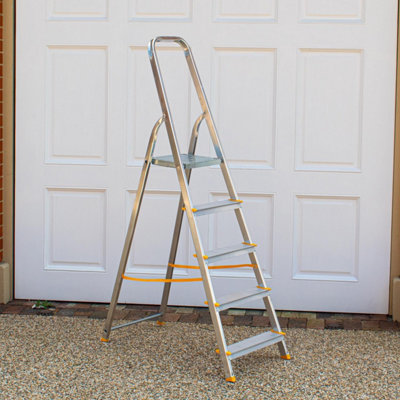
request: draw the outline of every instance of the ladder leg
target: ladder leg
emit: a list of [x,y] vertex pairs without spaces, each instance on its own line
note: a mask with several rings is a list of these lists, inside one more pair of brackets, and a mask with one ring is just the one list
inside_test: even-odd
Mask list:
[[125,272],[135,229],[142,200],[151,163],[151,160],[159,129],[165,118],[161,117],[156,123],[153,128],[148,145],[145,159],[141,174],[136,196],[128,228],[122,253],[111,300],[104,328],[103,335],[101,340],[107,342],[109,339],[113,317],[118,300],[122,284],[122,277]]
[[[192,208],[192,202],[190,197],[186,175],[181,168],[177,168],[177,174],[181,189],[182,197],[184,204],[193,242],[195,249],[200,270],[212,320],[215,330],[217,343],[224,369],[226,379],[234,381],[233,371],[230,360],[227,356],[227,347],[219,314],[215,307],[216,299],[212,287],[211,279],[208,268],[204,258],[205,254],[199,234],[198,228]],[[175,138],[171,134],[170,139],[171,147],[173,151],[174,158],[177,162],[179,159],[179,154],[174,147],[176,144]]]
[[[180,197],[177,214],[173,236],[170,252],[167,270],[166,275],[166,279],[172,279],[173,273],[173,268],[169,264],[175,263],[176,256],[179,240],[183,218],[184,211],[182,210],[183,204],[183,200],[181,195]],[[166,311],[170,292],[171,284],[170,282],[166,282],[164,285],[160,309],[160,314],[164,315]]]
[[[271,325],[272,329],[278,332],[281,332],[281,329],[278,318],[275,311],[271,301],[270,296],[268,296],[264,298],[264,302],[268,315]],[[286,359],[290,359],[290,356],[285,342],[284,340],[282,341],[277,343],[280,352],[281,358]]]
[[[183,210],[184,202],[181,194],[178,206],[177,214],[171,246],[168,264],[174,264],[176,259],[176,255],[179,242],[180,235],[184,212]],[[204,118],[204,114],[201,114],[197,119],[194,124],[192,131],[188,152],[188,154],[195,154],[196,146],[199,133],[199,128]],[[164,285],[160,309],[160,314],[165,314],[167,307],[171,285],[171,282],[166,282]],[[173,268],[168,265],[166,275],[166,279],[172,279],[173,273]],[[187,183],[190,184],[191,172],[191,168],[185,171],[186,175]]]
[[[209,107],[206,98],[198,73],[197,69],[192,57],[190,49],[184,53],[195,85],[195,86],[205,117],[214,146],[217,155],[222,161],[220,166],[229,194],[232,199],[238,199],[237,194],[233,184],[227,164],[225,161],[225,157]],[[245,242],[252,243],[244,218],[243,213],[241,209],[234,210]],[[271,324],[274,330],[281,331],[277,317],[269,297],[268,295],[264,300],[267,311],[270,317]],[[257,266],[254,269],[258,285],[265,287],[265,282],[261,272],[257,258],[255,253],[250,253],[251,262]],[[279,348],[282,358],[290,358],[284,341],[278,343]]]
[[[277,315],[271,301],[270,296],[266,296],[263,300],[270,322],[272,329],[277,332],[281,332],[281,329]],[[251,253],[250,256],[251,262],[257,266],[253,269],[255,274],[258,285],[262,287],[266,287],[265,281],[261,271],[257,257],[255,253]],[[285,342],[284,340],[277,343],[280,352],[281,358],[286,359],[291,359]]]
[[[211,285],[211,281],[204,280],[204,287],[207,296],[209,309],[216,336],[217,346],[218,344],[218,350],[223,367],[226,380],[228,381],[235,382],[234,374],[230,359],[228,357],[227,346],[220,316],[215,307],[215,300],[213,291]],[[214,302],[210,302],[210,298],[213,299]]]
[[235,379],[230,359],[228,358],[227,347],[222,324],[220,316],[216,309],[216,301],[213,289],[210,275],[207,263],[205,261],[205,254],[202,245],[196,221],[192,210],[190,207],[191,201],[189,196],[187,184],[184,181],[182,186],[181,184],[182,195],[185,205],[190,229],[202,278],[209,309],[216,336],[216,339],[220,356],[223,366],[226,380],[233,382],[236,380]]
[[[281,328],[278,319],[271,301],[270,296],[265,296],[264,301],[265,307],[268,314],[272,329],[277,332],[281,332]],[[260,265],[257,257],[255,253],[250,253],[249,256],[252,264],[257,265],[253,269],[258,285],[262,287],[266,287],[266,284],[260,268]],[[241,209],[237,209],[239,210],[235,210],[237,219],[243,236],[244,240],[251,243],[251,239],[245,222],[243,213]],[[278,343],[278,347],[280,352],[281,358],[286,359],[291,359],[285,342],[284,340]]]

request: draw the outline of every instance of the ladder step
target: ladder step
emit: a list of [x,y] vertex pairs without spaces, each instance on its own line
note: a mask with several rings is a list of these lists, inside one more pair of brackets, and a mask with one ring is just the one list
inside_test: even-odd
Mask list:
[[217,201],[199,205],[195,205],[193,209],[196,209],[194,216],[198,216],[215,213],[239,208],[241,207],[241,201],[229,200],[224,200],[222,201]]
[[[208,157],[189,154],[180,154],[181,161],[185,169],[204,167],[213,165],[217,165],[221,163],[221,159],[217,158]],[[166,167],[175,168],[175,165],[173,155],[165,155],[167,156],[152,157],[152,164],[161,166]]]
[[284,340],[284,335],[277,333],[269,331],[246,339],[228,346],[227,345],[227,349],[231,354],[228,359],[234,359],[267,346],[272,345]]
[[231,246],[213,250],[207,251],[205,256],[208,263],[213,263],[223,259],[226,259],[235,256],[255,252],[255,245],[248,245],[242,243],[242,244]]
[[230,294],[217,299],[217,301],[220,305],[215,308],[218,312],[244,304],[248,302],[268,296],[269,290],[256,288],[245,291],[242,291],[238,293],[234,294]]

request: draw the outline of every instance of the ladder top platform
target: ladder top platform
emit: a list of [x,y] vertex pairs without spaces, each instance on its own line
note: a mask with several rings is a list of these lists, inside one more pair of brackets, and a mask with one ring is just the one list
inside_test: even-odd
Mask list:
[[[196,155],[188,154],[181,154],[181,161],[185,169],[204,167],[214,165],[218,165],[221,163],[221,159],[217,158]],[[175,168],[174,160],[172,155],[165,155],[167,156],[152,157],[152,164],[161,166],[166,167]]]

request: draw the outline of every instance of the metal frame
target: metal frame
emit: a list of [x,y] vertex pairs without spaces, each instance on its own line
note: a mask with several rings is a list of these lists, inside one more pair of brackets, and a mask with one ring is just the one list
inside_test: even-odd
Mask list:
[[[237,204],[234,210],[243,238],[243,244],[236,250],[236,254],[248,253],[255,275],[258,287],[253,297],[260,297],[260,289],[268,289],[264,280],[255,251],[255,246],[252,241],[240,205],[240,201],[234,187],[226,160],[190,47],[183,38],[172,36],[163,36],[151,40],[148,47],[148,53],[161,106],[162,116],[153,127],[148,146],[123,250],[108,314],[104,329],[103,341],[108,341],[111,330],[127,326],[145,320],[162,317],[166,312],[171,285],[169,281],[165,283],[159,313],[134,321],[112,327],[113,316],[118,299],[140,208],[151,163],[157,164],[157,160],[153,155],[159,129],[162,123],[165,123],[177,175],[181,191],[166,275],[167,281],[173,278],[173,267],[170,265],[175,263],[184,212],[186,212],[212,321],[214,326],[219,353],[224,369],[226,380],[235,382],[231,360],[256,349],[277,343],[282,358],[290,359],[284,340],[284,336],[269,296],[265,292],[264,302],[273,330],[267,334],[258,335],[253,339],[228,346],[225,339],[217,302],[213,291],[212,282],[208,267],[209,262],[200,237],[196,219],[196,210],[190,197],[189,186],[192,168],[197,166],[195,162],[195,153],[200,124],[205,119],[231,201]],[[195,122],[193,127],[187,156],[185,155],[188,165],[183,162],[170,110],[156,51],[156,45],[161,42],[176,43],[183,49],[185,58],[202,108],[202,113]],[[221,252],[213,257],[218,259],[232,255],[232,249],[228,252]],[[236,300],[235,304],[249,300],[252,295]],[[233,354],[234,348],[238,351]],[[194,161],[191,165],[190,159]]]

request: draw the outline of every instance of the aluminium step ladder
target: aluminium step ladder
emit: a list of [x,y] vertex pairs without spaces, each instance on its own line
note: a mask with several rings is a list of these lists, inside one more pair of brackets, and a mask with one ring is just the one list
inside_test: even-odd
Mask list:
[[[218,348],[217,350],[223,364],[226,380],[232,383],[236,380],[232,369],[231,360],[270,345],[278,344],[281,358],[289,361],[290,357],[285,342],[285,334],[281,330],[278,319],[268,294],[270,288],[266,287],[255,251],[256,246],[251,240],[241,207],[242,202],[236,193],[208,104],[190,48],[186,41],[179,37],[162,36],[151,40],[148,47],[148,52],[163,115],[154,125],[149,142],[127,233],[105,326],[102,341],[109,342],[110,331],[146,320],[157,319],[161,326],[163,316],[166,311],[172,282],[202,281],[215,331]],[[152,164],[176,169],[181,192],[166,275],[166,279],[144,279],[124,275],[149,171]],[[161,42],[175,43],[181,46],[202,108],[202,113],[194,123],[187,155],[181,154],[179,148],[156,52],[156,44]],[[112,326],[113,316],[117,303],[123,279],[138,281],[160,281],[165,283],[159,313],[120,325]],[[219,312],[259,298],[263,299],[269,318],[272,330],[227,346]],[[244,242],[229,247],[208,251],[203,248],[197,224],[197,217],[228,210],[233,210],[237,219]],[[194,206],[189,192],[189,185],[192,168],[220,165],[230,199]],[[254,271],[256,282],[253,289],[249,291],[216,299],[209,270],[219,268],[233,268],[235,267],[251,267]],[[186,212],[197,258],[198,267],[177,265],[175,261],[184,212]],[[217,157],[203,157],[195,154],[200,124],[205,119]],[[153,157],[159,127],[165,123],[172,152],[169,156]],[[180,267],[200,269],[201,278],[173,279],[173,270]],[[247,253],[251,263],[247,264],[214,266],[209,265],[218,261]]]

